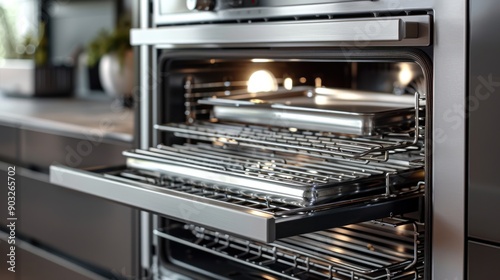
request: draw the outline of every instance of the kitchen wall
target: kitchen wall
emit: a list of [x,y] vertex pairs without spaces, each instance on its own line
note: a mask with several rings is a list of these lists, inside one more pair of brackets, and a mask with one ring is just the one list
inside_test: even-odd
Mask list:
[[53,1],[49,11],[50,15],[51,49],[51,59],[54,64],[58,64],[63,63],[71,59],[79,49],[83,48],[102,30],[106,30],[110,31],[114,28],[117,18],[117,13],[116,8],[117,4],[115,0],[91,0],[89,1]]

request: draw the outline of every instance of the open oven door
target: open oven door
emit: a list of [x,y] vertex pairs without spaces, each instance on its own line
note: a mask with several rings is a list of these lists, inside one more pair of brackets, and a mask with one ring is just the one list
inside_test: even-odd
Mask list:
[[245,201],[236,197],[233,199],[221,198],[221,194],[216,194],[193,190],[187,192],[124,179],[115,175],[122,172],[122,168],[111,168],[89,171],[54,165],[50,171],[50,179],[51,183],[120,203],[156,214],[186,222],[200,225],[216,229],[247,238],[264,242],[271,242],[277,239],[339,226],[411,212],[418,210],[422,196],[421,192],[414,192],[396,197],[388,196],[365,197],[323,204],[316,206],[272,209],[272,205],[268,207],[256,205],[256,201]]

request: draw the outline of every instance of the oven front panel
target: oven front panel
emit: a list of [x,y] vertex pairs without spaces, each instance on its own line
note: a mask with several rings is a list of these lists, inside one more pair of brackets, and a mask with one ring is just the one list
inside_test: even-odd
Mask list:
[[[418,135],[422,136],[425,155],[425,203],[420,204],[420,216],[406,215],[402,221],[426,221],[428,226],[425,232],[425,279],[460,278],[463,273],[464,200],[465,168],[464,124],[452,127],[444,114],[460,106],[465,107],[466,1],[407,0],[396,5],[390,0],[373,1],[335,1],[321,4],[253,9],[244,14],[235,9],[173,14],[156,13],[159,1],[154,1],[154,17],[150,16],[149,1],[141,1],[141,30],[133,30],[132,43],[140,45],[141,97],[140,107],[141,141],[143,150],[174,145],[197,145],[207,139],[200,139],[199,120],[212,121],[215,111],[208,105],[185,99],[186,89],[195,84],[246,80],[249,76],[240,70],[270,63],[264,61],[274,59],[275,65],[266,70],[274,74],[279,86],[284,87],[286,77],[298,82],[303,77],[307,82],[303,85],[316,87],[308,75],[321,79],[321,85],[349,90],[394,92],[400,69],[397,63],[410,63],[410,72],[417,71],[425,77],[423,88],[426,108],[418,118]],[[232,204],[222,200],[235,194],[213,189],[212,182],[199,185],[199,176],[189,176],[189,180],[180,182],[148,172],[140,175],[122,168],[89,173],[54,166],[51,180],[64,186],[137,207],[160,215],[149,235],[154,236],[152,248],[146,238],[144,258],[152,260],[160,255],[160,276],[175,271],[187,275],[189,269],[198,271],[192,278],[239,278],[240,274],[224,274],[220,267],[232,265],[251,279],[297,278],[311,276],[312,267],[328,279],[335,265],[325,269],[315,265],[323,261],[306,254],[292,254],[283,268],[274,252],[284,252],[268,242],[274,240],[289,221],[296,218],[278,217],[261,210],[270,205],[266,197],[238,198],[245,205]],[[237,220],[242,216],[262,226],[255,231],[228,224],[223,218],[213,218],[217,211]],[[302,238],[302,234],[315,234],[345,227],[341,223],[322,228],[311,227],[288,238]],[[303,67],[291,67],[292,72],[303,72],[289,78],[290,59],[309,60]],[[218,106],[220,118],[235,117],[234,108]],[[402,54],[394,46],[416,48],[421,51]],[[223,60],[231,65],[241,65],[228,70],[218,69]],[[262,36],[253,35],[256,23],[263,32]],[[173,160],[160,160],[154,155],[163,168]],[[413,264],[413,271],[420,275],[423,268]],[[381,33],[374,32],[382,24],[389,27]],[[390,220],[386,225],[397,228],[402,225]],[[369,217],[363,214],[358,220],[345,223],[361,222]],[[177,71],[167,71],[174,63],[178,62]],[[139,159],[139,166],[150,168],[143,159]],[[184,125],[181,132],[172,123]],[[316,209],[305,215],[318,216]],[[380,201],[375,201],[364,206],[372,207]],[[204,260],[213,258],[215,262],[206,264]],[[225,137],[211,134],[208,139]],[[438,245],[431,245],[431,234]],[[211,70],[205,73],[197,72],[202,68]],[[245,245],[234,248],[242,239]],[[326,78],[317,74],[333,73]],[[393,216],[396,212],[389,211],[385,216]],[[144,262],[143,267],[148,269],[152,265]],[[163,64],[167,61],[174,62],[169,67]],[[247,252],[247,244],[255,249]],[[217,267],[219,271],[210,271],[210,267]],[[298,30],[308,34],[302,37]],[[420,217],[426,210],[426,219]],[[339,28],[350,31],[344,34]],[[409,207],[399,212],[411,211]],[[245,257],[236,261],[235,256]],[[372,40],[363,40],[368,35]],[[434,80],[433,73],[440,78]],[[340,157],[346,156],[344,149]]]

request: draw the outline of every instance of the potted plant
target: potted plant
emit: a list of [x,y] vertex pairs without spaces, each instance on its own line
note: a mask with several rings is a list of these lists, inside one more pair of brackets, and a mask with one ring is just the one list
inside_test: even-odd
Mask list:
[[97,36],[88,46],[87,51],[89,68],[99,63],[99,75],[101,84],[105,92],[113,96],[123,98],[130,98],[132,94],[132,89],[134,85],[133,66],[133,54],[130,42],[129,32],[131,27],[129,18],[122,18],[113,32],[101,31]]

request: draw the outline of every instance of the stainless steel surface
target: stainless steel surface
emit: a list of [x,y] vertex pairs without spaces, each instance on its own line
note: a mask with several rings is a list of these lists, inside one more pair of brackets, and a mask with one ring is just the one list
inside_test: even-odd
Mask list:
[[403,270],[423,261],[421,249],[422,243],[421,228],[410,222],[402,222],[398,225],[365,223],[287,238],[271,243],[265,244],[253,242],[201,227],[184,224],[174,223],[166,228],[156,230],[155,234],[162,238],[181,243],[194,248],[208,251],[229,259],[246,264],[287,279],[305,279],[302,277],[328,277],[336,279],[382,279],[395,279],[406,273]]
[[432,244],[431,259],[425,263],[431,264],[432,279],[464,279],[466,254],[465,247],[465,235],[467,231],[465,225],[467,176],[466,171],[467,162],[466,119],[467,105],[466,101],[467,29],[467,0],[441,0],[432,2],[435,11],[434,34],[434,69],[433,73],[434,95],[430,115],[432,122],[428,125],[430,150],[427,166],[433,176],[429,178],[430,190],[429,201],[432,215],[429,222],[431,230]]
[[[163,180],[168,185],[158,185],[148,181],[135,180],[114,175],[100,175],[90,172],[59,166],[51,166],[51,183],[111,200],[158,214],[206,226],[248,238],[265,242],[288,236],[356,222],[385,217],[394,214],[416,210],[420,193],[412,193],[398,197],[371,196],[353,200],[333,203],[311,208],[300,208],[283,205],[278,208],[261,198],[254,198],[253,202],[240,199],[237,193],[228,195],[223,192],[211,192],[202,187],[196,187],[196,183],[168,181]],[[353,215],[353,213],[365,213],[362,215]]]
[[145,276],[150,274],[148,273],[155,273],[155,267],[152,267],[152,256],[151,247],[152,243],[151,230],[151,218],[152,214],[148,212],[144,211],[139,211],[140,215],[139,231],[140,245],[139,255],[140,259],[140,265],[143,270],[141,273]]
[[371,0],[289,0],[285,2],[277,2],[273,0],[260,0],[258,4],[261,7],[269,7],[276,6],[283,7],[297,5],[310,5],[326,3],[345,2],[366,1],[373,1]]
[[498,265],[500,262],[500,247],[482,243],[474,241],[469,241],[467,245],[468,245],[468,258],[467,263],[468,273],[466,279],[474,280],[479,279],[494,279],[498,277],[499,271]]
[[[464,279],[465,252],[464,248],[465,218],[466,168],[467,153],[465,136],[466,96],[467,5],[469,1],[441,0],[409,0],[396,3],[388,0],[366,2],[362,1],[319,5],[312,7],[301,6],[272,10],[273,16],[297,14],[322,14],[347,15],[366,11],[377,12],[385,11],[396,12],[403,10],[419,10],[423,9],[432,11],[435,17],[432,18],[433,30],[433,45],[432,50],[434,74],[437,78],[428,80],[436,93],[428,112],[432,119],[427,121],[428,142],[429,149],[427,167],[430,172],[428,193],[430,230],[433,244],[430,258],[426,260],[427,268],[432,271],[425,278],[440,279]],[[223,17],[221,12],[216,16],[210,13],[199,13],[196,17],[188,18],[181,15],[158,18],[158,23],[166,19],[179,22],[180,19],[210,21],[217,17],[221,19],[255,17],[256,14],[242,15],[229,10]],[[271,11],[264,9],[256,9],[254,13],[261,13],[266,17]],[[356,52],[364,49],[364,45],[354,47]],[[162,47],[176,47],[166,45]]]
[[[123,154],[128,157],[127,166],[131,168],[158,173],[163,176],[189,178],[196,181],[203,181],[209,189],[211,184],[215,184],[215,189],[230,189],[262,195],[266,194],[268,201],[281,201],[301,205],[316,204],[331,200],[357,195],[367,192],[378,192],[383,193],[386,188],[398,188],[398,184],[416,183],[423,180],[423,171],[418,164],[413,165],[408,161],[389,160],[383,163],[367,165],[362,163],[342,160],[332,160],[328,161],[316,158],[298,157],[293,155],[269,153],[264,157],[255,150],[249,149],[234,149],[228,153],[226,149],[205,145],[174,145],[173,147],[161,146],[157,149],[128,151]],[[410,160],[419,160],[418,156],[409,157]],[[386,186],[386,179],[390,181],[391,186]]]
[[[0,271],[0,275],[3,280],[26,279],[26,280],[35,279],[61,279],[84,280],[104,280],[105,278],[89,270],[58,256],[30,244],[19,239],[16,239],[16,263],[15,272],[11,272],[7,270],[6,261],[4,261],[3,269]],[[0,248],[2,252],[10,252],[6,249],[11,246],[7,243],[8,234],[0,231]]]
[[426,46],[430,44],[428,30],[430,23],[430,16],[413,16],[389,18],[384,17],[376,19],[372,18],[360,19],[290,21],[243,24],[200,25],[192,26],[174,26],[166,28],[144,29],[131,29],[131,44],[136,45],[208,45],[212,46],[219,45],[236,44],[250,46],[257,44],[301,44],[324,43],[331,46],[338,45],[358,44],[361,38],[366,35],[365,30],[369,30],[373,26],[383,26],[379,31],[370,35],[368,44],[379,45],[399,45]]
[[[139,136],[138,146],[141,148],[146,148],[150,146],[151,142],[150,126],[152,117],[150,113],[152,109],[150,95],[150,87],[156,88],[155,80],[151,81],[150,77],[155,75],[149,75],[156,72],[154,67],[153,60],[150,55],[150,48],[142,44],[139,48],[139,97],[138,95],[139,104],[136,104],[136,111],[139,115],[139,120],[138,127]],[[150,214],[141,211],[140,218],[140,263],[141,267],[146,273],[145,277],[151,272],[152,268],[151,235],[144,229],[150,225]],[[146,29],[151,26],[153,19],[151,16],[150,4],[150,0],[139,0],[139,25],[140,29]]]
[[[281,18],[321,16],[343,16],[369,12],[374,14],[383,13],[396,13],[401,10],[432,10],[434,6],[434,0],[407,0],[403,2],[395,2],[391,0],[363,1],[328,0],[329,4],[305,5],[287,5],[288,1],[285,2],[270,0],[265,2],[270,6],[266,7],[251,8],[202,13],[194,13],[188,14],[184,13],[176,14],[163,14],[155,13],[155,18],[154,25],[163,25],[206,22],[227,21],[235,21],[240,20],[244,22],[251,19],[272,18]],[[308,4],[316,2],[327,2],[322,0],[312,2],[308,0]],[[281,6],[279,7],[269,7],[271,6]]]
[[186,220],[200,224],[219,228],[240,235],[251,235],[254,239],[267,241],[274,239],[273,224],[273,216],[260,211],[250,211],[246,208],[236,205],[229,205],[225,203],[211,200],[200,197],[193,199],[187,195],[159,187],[137,183],[114,181],[93,173],[63,167],[51,166],[51,183],[112,200],[143,209],[151,212]]
[[[312,1],[308,0],[289,0],[284,2],[271,0],[250,1],[238,0],[218,0],[216,5],[214,5],[217,10],[222,10],[239,8],[258,7],[283,7],[295,5],[306,5],[339,2],[370,1],[372,0],[316,0]],[[187,13],[191,10],[195,10],[197,0],[155,0],[153,3],[155,6],[154,12],[156,16],[178,14],[183,13]]]
[[[151,117],[150,111],[152,107],[151,105],[150,90],[152,86],[155,86],[154,81],[150,80],[152,70],[150,67],[151,59],[150,48],[145,45],[141,45],[139,50],[140,60],[139,68],[140,74],[139,88],[140,94],[139,98],[138,111],[140,115],[140,125],[139,123],[140,139],[139,144],[142,149],[146,148],[150,146],[151,141],[150,137]],[[150,25],[150,20],[149,0],[141,0],[140,5],[140,30],[146,30]]]
[[[148,83],[146,72],[148,60],[147,47],[145,46],[134,47],[135,65],[139,65],[135,67],[136,75],[136,81],[138,81],[138,89],[134,93],[134,97],[136,101],[141,100],[140,104],[135,103],[135,113],[138,115],[135,119],[135,134],[136,138],[135,147],[143,145],[146,146],[148,145],[143,143],[149,141],[149,136],[147,127],[149,118],[145,118],[146,114],[144,110],[148,108],[141,101],[148,101],[146,96]],[[150,223],[150,214],[139,210],[138,222],[135,224],[140,228],[136,228],[138,242],[137,243],[137,249],[136,253],[138,262],[137,266],[140,271],[137,278],[145,278],[152,272],[151,240],[149,231]],[[148,28],[152,19],[149,9],[149,1],[145,0],[139,0],[137,1],[132,1],[133,7],[133,27]],[[159,6],[155,6],[153,10],[159,10]],[[170,4],[174,1],[168,1]]]
[[[468,145],[469,149],[468,153],[469,159],[468,171],[469,177],[468,202],[468,233],[470,237],[500,244],[500,223],[497,222],[500,211],[500,186],[497,160],[500,156],[500,149],[497,144],[497,127],[496,120],[500,119],[500,112],[498,108],[500,101],[499,89],[500,73],[500,59],[497,54],[500,46],[500,37],[487,32],[488,28],[500,24],[500,18],[492,12],[500,8],[500,2],[488,0],[489,1],[470,1],[470,28],[469,71],[468,122],[469,128],[468,135],[469,141]],[[452,121],[457,122],[456,117]]]
[[397,132],[398,127],[402,131],[409,130],[415,123],[414,109],[419,101],[410,95],[394,97],[394,94],[323,88],[312,88],[303,90],[299,87],[290,91],[286,90],[274,93],[264,93],[244,94],[226,97],[202,99],[197,102],[203,104],[213,105],[213,116],[220,120],[267,125],[271,124],[277,126],[333,132],[345,134],[364,135],[368,136],[391,132]]
[[210,11],[214,9],[215,8],[216,0],[186,0],[186,7],[189,9],[187,10],[195,11],[193,10],[202,11]]

